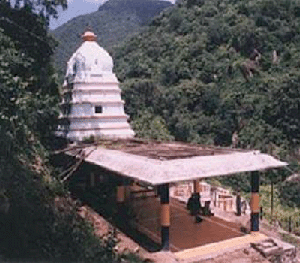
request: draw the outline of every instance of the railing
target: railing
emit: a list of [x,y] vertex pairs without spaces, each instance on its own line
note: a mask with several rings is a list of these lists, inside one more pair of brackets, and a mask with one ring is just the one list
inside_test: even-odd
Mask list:
[[[300,236],[300,218],[295,216],[288,216],[288,217],[280,219],[276,218],[276,217],[269,219],[271,224],[272,225],[278,228],[280,228],[290,233],[292,233]],[[260,219],[263,219],[265,216],[265,214],[262,207],[260,209]]]
[[298,217],[297,219],[290,216],[289,217],[283,220],[277,220],[277,221],[279,225],[282,229],[291,233],[293,233],[297,235],[300,235],[300,231],[299,227],[300,225],[300,221]]

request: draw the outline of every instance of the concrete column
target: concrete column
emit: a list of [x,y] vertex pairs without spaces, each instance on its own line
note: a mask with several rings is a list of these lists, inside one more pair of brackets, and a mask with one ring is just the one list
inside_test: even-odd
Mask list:
[[92,171],[90,174],[90,186],[91,188],[95,187],[95,175]]
[[130,196],[132,181],[130,179],[126,178],[124,180],[124,201],[125,203],[128,202],[129,198],[130,200]]
[[160,186],[160,193],[161,213],[161,232],[162,250],[165,251],[169,251],[170,244],[169,239],[170,218],[170,214],[169,195],[169,184],[164,184]]
[[251,173],[251,199],[250,203],[251,213],[251,221],[250,219],[251,225],[251,232],[255,232],[259,231],[259,214],[260,210],[259,203],[259,172],[257,171]]
[[126,190],[125,187],[125,182],[124,178],[117,178],[118,182],[116,192],[116,200],[117,212],[115,215],[115,219],[118,225],[122,228],[126,226],[127,223],[128,225],[127,217],[125,199]]
[[117,197],[116,195],[117,203],[119,204],[123,204],[125,200],[125,186],[123,185],[118,185],[117,188]]
[[130,195],[130,190],[132,183],[132,182],[130,179],[126,178],[122,177],[124,178],[117,178],[118,182],[117,186],[116,199],[117,203],[120,204],[124,204]]
[[238,188],[236,199],[236,214],[237,216],[241,216],[241,198],[240,191]]
[[129,200],[131,195],[131,184],[132,184],[130,180],[127,180],[125,185],[125,189],[124,192],[125,190],[124,196],[125,194],[125,202]]
[[200,188],[199,184],[200,180],[198,179],[194,180],[193,181],[193,192],[197,194],[199,197],[200,195]]

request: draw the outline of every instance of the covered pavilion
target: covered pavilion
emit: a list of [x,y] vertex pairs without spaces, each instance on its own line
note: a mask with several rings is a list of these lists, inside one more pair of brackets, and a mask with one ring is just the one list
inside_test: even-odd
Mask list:
[[[252,233],[259,233],[259,172],[265,170],[279,168],[289,164],[256,150],[244,150],[228,148],[215,147],[177,142],[168,142],[146,141],[134,139],[119,140],[103,140],[91,145],[77,145],[71,146],[64,150],[66,154],[83,160],[88,163],[92,164],[105,169],[118,176],[116,200],[121,206],[125,201],[126,192],[130,191],[134,182],[138,182],[143,185],[152,186],[156,188],[160,199],[160,233],[162,250],[166,251],[170,250],[170,227],[172,223],[171,217],[169,188],[170,184],[186,181],[194,181],[194,193],[199,194],[199,181],[204,179],[221,176],[230,176],[238,173],[247,172],[251,172],[251,202],[250,229]],[[91,185],[95,185],[95,175],[91,173],[90,178]]]

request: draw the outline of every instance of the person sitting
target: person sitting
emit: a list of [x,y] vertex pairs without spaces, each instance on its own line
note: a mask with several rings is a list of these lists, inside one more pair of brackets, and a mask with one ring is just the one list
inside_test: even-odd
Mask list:
[[205,201],[205,205],[203,209],[203,215],[206,216],[214,216],[214,214],[211,210],[210,205],[211,201]]

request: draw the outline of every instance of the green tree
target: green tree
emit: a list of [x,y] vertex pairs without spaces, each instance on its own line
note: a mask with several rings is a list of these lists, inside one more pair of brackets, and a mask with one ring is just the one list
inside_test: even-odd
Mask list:
[[300,207],[300,201],[299,203],[300,197],[299,195],[300,183],[297,179],[297,181],[286,181],[279,185],[279,195],[281,203],[290,207]]
[[45,20],[48,26],[49,22],[49,19],[52,17],[57,18],[58,14],[57,9],[58,7],[62,7],[64,9],[68,8],[67,7],[67,1],[65,0],[54,0],[56,1],[48,0],[41,1],[35,0],[17,0],[13,1],[9,0],[8,1],[4,0],[0,0],[3,2],[6,2],[13,6],[15,10],[16,9],[21,9],[24,7],[34,13],[38,14],[45,19]]
[[[114,53],[116,74],[125,84],[124,95],[128,92],[126,85],[135,79],[130,91],[137,98],[141,98],[146,94],[141,86],[146,81],[159,88],[159,95],[151,97],[151,106],[142,102],[142,105],[163,118],[171,134],[178,140],[205,142],[213,142],[219,145],[230,145],[233,132],[239,133],[240,146],[247,148],[257,148],[267,152],[274,147],[286,155],[287,151],[299,147],[299,114],[298,114],[300,91],[298,87],[299,63],[299,13],[300,3],[294,0],[266,1],[253,0],[245,2],[241,0],[211,1],[197,1],[181,0],[174,8],[163,13],[152,22],[147,31],[125,42]],[[129,99],[126,103],[129,114],[136,114],[140,107],[136,100]]]
[[[119,259],[112,250],[113,237],[109,236],[108,241],[101,240],[94,236],[93,230],[78,214],[78,205],[72,200],[62,184],[56,179],[55,173],[47,161],[49,153],[46,149],[51,149],[58,111],[59,94],[54,70],[51,65],[51,57],[55,41],[48,35],[46,23],[47,15],[53,15],[46,7],[45,13],[37,14],[35,6],[38,2],[28,1],[24,6],[20,0],[14,8],[8,2],[0,0],[0,141],[0,233],[2,237],[0,241],[0,254],[5,260],[48,261],[59,262],[63,261],[82,262],[115,262]],[[55,5],[59,2],[45,1],[43,5]]]
[[164,141],[169,140],[173,140],[174,138],[170,134],[167,128],[166,124],[164,120],[161,116],[156,116],[150,113],[150,112],[146,110],[144,111],[140,111],[135,120],[133,120],[132,125],[133,128],[136,132],[137,136],[144,138],[160,140]]

